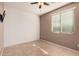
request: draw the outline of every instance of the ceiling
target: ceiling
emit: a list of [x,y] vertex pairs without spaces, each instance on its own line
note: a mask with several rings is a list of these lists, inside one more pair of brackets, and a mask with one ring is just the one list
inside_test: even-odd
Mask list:
[[53,10],[62,6],[70,3],[71,2],[49,2],[50,5],[48,6],[44,5],[41,9],[39,9],[37,4],[33,5],[31,5],[33,9],[34,12],[39,15],[42,15]]
[[21,11],[21,9],[28,12],[31,12],[38,15],[42,15],[53,10],[62,6],[70,3],[71,2],[47,2],[51,5],[47,6],[44,5],[41,9],[39,9],[37,4],[31,5],[30,3],[32,2],[5,2],[5,5],[12,6],[17,7],[15,8],[20,8]]

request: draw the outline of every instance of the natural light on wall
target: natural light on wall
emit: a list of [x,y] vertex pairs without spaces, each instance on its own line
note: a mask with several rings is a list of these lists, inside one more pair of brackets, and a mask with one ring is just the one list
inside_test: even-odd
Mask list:
[[51,20],[52,24],[52,32],[57,33],[68,33],[69,34],[74,32],[74,24],[75,26],[74,21],[74,16],[75,6],[74,8],[68,9],[61,12],[60,12],[53,14],[52,15],[52,22]]

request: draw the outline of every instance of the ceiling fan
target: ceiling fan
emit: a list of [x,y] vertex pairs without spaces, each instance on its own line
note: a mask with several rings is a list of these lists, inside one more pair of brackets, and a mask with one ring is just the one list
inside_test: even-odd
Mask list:
[[29,4],[38,4],[39,5],[39,9],[41,9],[43,5],[45,5],[49,6],[49,3],[45,2],[33,2]]

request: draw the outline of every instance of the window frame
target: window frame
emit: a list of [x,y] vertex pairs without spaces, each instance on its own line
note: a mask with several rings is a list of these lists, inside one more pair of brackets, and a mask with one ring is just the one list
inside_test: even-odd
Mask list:
[[[72,7],[74,8],[71,8],[58,12],[52,14],[53,17],[53,15],[58,14],[60,15],[60,29],[61,27],[60,32],[55,32],[53,31],[53,27],[52,24],[53,26],[52,21],[52,17],[51,18],[51,25],[52,31],[53,33],[58,33],[69,34],[73,34],[75,31],[75,11],[76,7]],[[69,10],[72,10],[73,12],[73,32],[62,32],[62,28],[61,21],[61,13],[62,13]]]
[[[53,33],[53,27],[52,21],[51,19],[52,31]],[[59,14],[61,13],[53,13],[55,14],[51,14],[54,15]],[[59,32],[54,32],[55,33],[61,33]],[[59,17],[60,19],[60,14]],[[60,26],[61,28],[61,23]],[[51,16],[51,18],[52,18],[52,17]]]

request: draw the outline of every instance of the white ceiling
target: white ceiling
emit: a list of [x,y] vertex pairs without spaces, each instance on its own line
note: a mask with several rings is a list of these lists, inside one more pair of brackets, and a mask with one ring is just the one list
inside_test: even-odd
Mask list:
[[40,9],[39,9],[37,4],[31,5],[30,2],[5,2],[5,5],[11,6],[15,6],[14,7],[22,9],[22,10],[34,13],[38,15],[42,15],[53,10],[62,6],[70,3],[71,2],[53,2],[55,3],[49,2],[50,6],[44,6]]
[[37,4],[35,5],[31,5],[33,9],[33,10],[36,14],[41,15],[51,11],[64,5],[69,4],[69,2],[53,2],[55,3],[49,2],[51,4],[49,6],[45,6],[45,5],[40,9],[39,9]]

